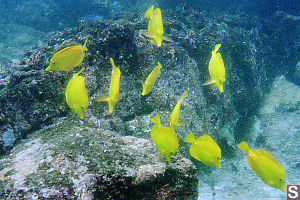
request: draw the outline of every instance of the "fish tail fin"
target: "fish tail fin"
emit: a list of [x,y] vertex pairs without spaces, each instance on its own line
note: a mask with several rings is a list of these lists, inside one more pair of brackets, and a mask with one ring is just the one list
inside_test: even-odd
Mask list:
[[195,136],[193,133],[189,133],[185,140],[185,142],[195,144],[196,141]]
[[221,44],[217,44],[215,47],[214,51],[211,53],[214,54],[218,51],[221,46]]
[[185,90],[182,96],[182,99],[186,98],[188,96],[188,92],[189,91]]
[[49,71],[50,69],[50,64],[45,70],[45,71]]
[[157,125],[161,125],[160,117],[158,113],[157,115],[156,115],[152,118],[149,120],[151,121]]
[[50,62],[49,66],[44,70],[47,71],[51,70],[52,66],[52,63]]
[[74,73],[73,76],[74,77],[79,75],[85,68],[84,66],[78,73]]
[[159,70],[161,70],[162,66],[160,62],[158,62]]
[[239,148],[248,154],[249,154],[249,153],[251,150],[249,146],[246,142],[242,141],[244,142],[242,142],[239,144],[238,145]]
[[153,16],[154,6],[153,4],[150,8],[148,8],[144,15],[145,18],[151,18]]
[[223,83],[217,83],[217,87],[219,90],[219,91],[223,93]]
[[111,62],[113,68],[115,68],[115,64],[113,58],[110,58],[110,62]]
[[283,185],[281,189],[282,191],[286,193],[286,188],[284,184]]
[[202,85],[207,85],[214,84],[216,82],[212,79],[211,79],[207,81]]
[[85,42],[83,46],[83,51],[87,51],[88,50],[86,46],[86,45],[88,38],[85,40]]

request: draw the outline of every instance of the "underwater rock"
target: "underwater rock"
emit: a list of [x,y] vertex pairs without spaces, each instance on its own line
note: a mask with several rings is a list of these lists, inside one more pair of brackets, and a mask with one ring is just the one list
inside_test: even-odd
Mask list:
[[60,118],[53,124],[31,134],[29,138],[23,141],[13,149],[9,155],[0,160],[0,199],[12,199],[16,198],[23,199],[41,198],[46,199],[157,199],[196,199],[198,182],[196,169],[192,162],[178,154],[172,158],[171,162],[166,163],[157,151],[153,142],[149,140],[130,136],[120,136],[118,133],[93,127],[76,119],[70,118]]

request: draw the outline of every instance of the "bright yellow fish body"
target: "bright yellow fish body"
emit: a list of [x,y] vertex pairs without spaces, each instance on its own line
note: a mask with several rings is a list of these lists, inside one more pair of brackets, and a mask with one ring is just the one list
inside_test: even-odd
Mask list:
[[142,31],[142,34],[148,37],[150,37],[153,39],[149,41],[154,45],[160,47],[163,40],[170,41],[168,42],[173,42],[173,40],[165,36],[164,35],[163,24],[162,19],[161,12],[160,8],[158,8],[154,9],[154,5],[152,5],[146,12],[144,15],[144,17],[149,18],[151,18],[150,19],[148,23],[148,30],[146,31]]
[[49,70],[56,71],[68,71],[72,68],[76,67],[76,66],[80,65],[84,57],[85,53],[86,50],[87,52],[86,44],[87,40],[86,40],[83,46],[79,45],[68,47],[54,54],[54,55],[50,60],[50,65],[44,70],[49,71]]
[[180,110],[182,100],[188,96],[188,92],[185,90],[182,96],[178,102],[177,103],[172,112],[170,116],[170,127],[174,129],[174,131],[179,124]]
[[156,145],[156,147],[161,154],[166,157],[168,161],[170,161],[172,156],[176,153],[179,147],[177,136],[174,129],[173,129],[169,127],[165,127],[161,125],[159,114],[156,115],[156,116],[151,119],[151,121],[155,123],[151,130],[151,137],[153,141]]
[[142,96],[144,96],[150,93],[155,83],[159,73],[162,67],[161,63],[159,62],[158,61],[158,66],[155,67],[149,75],[146,80],[145,83],[142,82],[143,87]]
[[243,142],[238,145],[239,148],[247,153],[247,159],[249,164],[254,172],[267,184],[273,187],[281,190],[286,193],[285,182],[286,178],[286,174],[284,169],[279,163],[268,151],[260,150],[251,150],[246,142]]
[[207,85],[212,84],[217,88],[218,88],[220,92],[223,92],[223,85],[226,79],[225,76],[225,69],[223,61],[220,53],[218,52],[217,52],[221,45],[222,44],[217,44],[214,51],[212,51],[212,56],[209,62],[209,71],[210,77],[211,79],[203,84],[203,85]]
[[112,65],[112,69],[111,82],[110,84],[108,97],[104,98],[101,98],[97,100],[103,101],[107,101],[109,106],[109,113],[112,113],[114,109],[115,106],[119,100],[119,96],[120,80],[121,73],[119,68],[115,67],[114,61],[111,57],[110,60],[110,61]]
[[72,79],[68,82],[66,89],[65,95],[66,97],[66,101],[68,105],[73,111],[75,113],[82,119],[84,118],[84,113],[88,106],[88,95],[85,86],[85,78],[79,75],[84,69],[84,68],[77,73],[73,74],[73,75]]
[[189,151],[191,156],[196,159],[204,163],[205,165],[210,166],[217,166],[215,167],[221,168],[221,150],[217,143],[208,135],[205,135],[200,137],[196,139],[193,133],[191,133],[186,137],[185,142],[192,143],[192,144]]

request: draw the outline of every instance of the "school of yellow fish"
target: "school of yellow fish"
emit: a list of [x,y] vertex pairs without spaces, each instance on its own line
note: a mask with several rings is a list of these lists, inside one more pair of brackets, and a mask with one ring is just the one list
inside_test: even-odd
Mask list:
[[[260,150],[251,150],[246,142],[242,142],[237,146],[242,150],[247,153],[247,159],[250,166],[255,173],[268,185],[286,192],[285,185],[286,174],[284,169],[279,163],[268,151]],[[176,153],[179,147],[178,139],[175,131],[178,126],[185,124],[179,120],[180,116],[180,109],[182,101],[188,96],[188,91],[185,91],[175,106],[170,116],[170,127],[162,126],[159,114],[150,119],[155,125],[151,129],[151,137],[161,155],[165,156],[167,161],[171,161],[171,157]],[[195,138],[194,133],[189,133],[184,142],[191,143],[189,152],[192,157],[208,166],[214,166],[221,169],[221,149],[211,136],[205,135]],[[66,102],[70,109],[82,119],[84,118],[84,113],[88,106],[88,95],[85,86],[85,79],[80,75],[84,68],[84,66],[78,73],[74,73],[67,85],[65,93],[66,98]],[[50,65],[44,70],[61,71],[69,71],[73,68],[79,66],[83,60],[85,54],[87,41],[87,38],[83,46],[79,45],[68,47],[57,52],[53,56],[50,60]],[[163,40],[170,42],[175,42],[164,34],[161,12],[160,8],[154,9],[154,4],[145,12],[144,17],[149,19],[148,26],[148,30],[141,30],[141,34],[151,38],[150,43],[158,47],[161,47]],[[208,67],[210,79],[202,85],[208,85],[213,84],[222,93],[225,80],[225,69],[221,54],[218,51],[222,44],[217,44],[212,52]],[[108,101],[109,113],[113,113],[114,108],[119,100],[120,82],[121,70],[114,65],[114,59],[110,58],[112,69],[111,79],[108,96],[96,99],[99,101]],[[142,96],[148,95],[153,88],[162,68],[162,64],[159,61],[158,64],[152,71],[144,82],[141,81],[142,85]]]

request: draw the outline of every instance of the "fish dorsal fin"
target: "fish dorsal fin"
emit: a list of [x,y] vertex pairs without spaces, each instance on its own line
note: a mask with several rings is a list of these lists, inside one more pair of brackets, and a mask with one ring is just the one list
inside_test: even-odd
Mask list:
[[154,5],[153,5],[149,8],[148,9],[145,13],[144,16],[146,18],[151,18],[153,15]]
[[204,135],[196,139],[197,142],[203,141],[208,142],[216,142],[211,138],[212,137],[208,135]]
[[189,133],[185,140],[185,142],[195,144],[196,140],[195,137],[193,133]]
[[212,79],[211,79],[207,81],[202,85],[208,85],[217,83]]
[[87,51],[88,50],[86,46],[86,45],[88,38],[85,40],[85,42],[83,46],[83,51]]
[[74,73],[73,76],[73,78],[78,76],[85,68],[84,66],[78,73]]
[[157,115],[156,115],[152,118],[149,120],[151,121],[157,125],[161,125],[160,117],[158,113]]
[[244,142],[241,142],[238,146],[239,148],[248,154],[252,151],[251,150],[249,146],[246,142],[242,141]]

